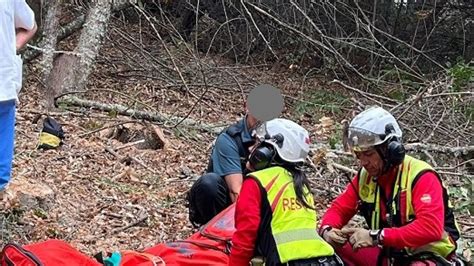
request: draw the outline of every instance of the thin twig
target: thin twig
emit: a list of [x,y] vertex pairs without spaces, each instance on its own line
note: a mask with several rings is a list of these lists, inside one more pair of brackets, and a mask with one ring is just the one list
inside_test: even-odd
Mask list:
[[278,60],[279,58],[276,54],[272,48],[270,44],[263,33],[261,31],[257,25],[252,15],[246,6],[244,0],[242,0],[240,1],[246,12],[250,18],[254,26],[258,32],[275,58]]
[[[159,174],[154,170],[149,167],[140,160],[137,158],[133,156],[127,156],[134,161],[139,164],[147,170],[154,174],[155,175]],[[114,148],[107,146],[106,148],[105,146],[105,151],[106,151],[110,153],[117,158],[120,159],[121,157],[115,150]]]
[[141,8],[134,4],[133,3],[133,7],[141,13],[149,23],[153,29],[156,35],[163,45],[164,48],[166,52],[170,58],[174,67],[174,69],[178,74],[181,80],[187,91],[189,91],[189,89],[187,83],[184,78],[180,69],[177,65],[174,59],[174,58],[166,45],[166,44],[161,36],[161,35],[152,22],[150,18]]
[[350,86],[336,79],[330,82],[329,83],[329,84],[334,83],[338,84],[342,86],[347,89],[354,91],[360,94],[365,97],[369,96],[373,98],[376,98],[387,101],[391,103],[397,103],[397,101],[387,97],[367,92],[361,91],[361,90]]
[[145,211],[141,216],[137,217],[139,218],[133,222],[130,223],[122,227],[118,228],[117,228],[113,230],[112,231],[113,234],[124,231],[139,224],[143,222],[149,217],[147,213]]

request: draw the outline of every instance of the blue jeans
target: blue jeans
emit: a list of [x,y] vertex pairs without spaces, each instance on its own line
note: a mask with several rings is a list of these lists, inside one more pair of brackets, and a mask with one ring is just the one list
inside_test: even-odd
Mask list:
[[15,99],[10,101],[1,101],[0,104],[0,191],[3,190],[10,180],[11,177],[14,148],[14,136],[15,118],[16,108]]

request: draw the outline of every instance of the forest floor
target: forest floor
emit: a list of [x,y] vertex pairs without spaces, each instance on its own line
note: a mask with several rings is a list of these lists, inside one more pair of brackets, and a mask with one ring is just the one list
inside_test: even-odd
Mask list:
[[[62,106],[48,113],[63,126],[66,137],[61,148],[45,151],[37,149],[38,138],[46,112],[43,106],[44,91],[35,60],[27,66],[27,79],[20,95],[17,117],[16,140],[13,179],[16,187],[40,187],[49,198],[28,207],[17,205],[2,211],[0,217],[2,242],[30,243],[52,238],[64,239],[86,254],[123,249],[139,250],[163,242],[185,238],[193,233],[185,205],[185,194],[194,181],[205,169],[215,135],[198,129],[181,125],[175,128],[173,122],[153,124],[128,117],[82,107]],[[255,65],[236,64],[216,55],[201,56],[200,63],[207,67],[203,70],[190,58],[180,53],[181,46],[172,46],[171,52],[182,63],[184,76],[193,85],[190,89],[161,80],[155,75],[165,54],[154,41],[140,43],[145,49],[134,48],[127,39],[139,40],[138,31],[132,27],[118,27],[109,32],[88,85],[89,93],[76,95],[101,103],[116,103],[148,111],[189,118],[203,123],[224,126],[239,120],[243,111],[243,95],[256,85],[266,83],[276,86],[285,96],[286,108],[283,115],[300,123],[311,133],[313,143],[321,143],[337,148],[341,148],[340,125],[341,119],[350,119],[358,109],[354,94],[330,84],[324,75],[314,75],[310,78],[288,66],[267,64]],[[331,202],[344,188],[347,182],[342,171],[330,171],[318,164],[319,171],[311,171],[310,177],[314,182],[315,198],[321,215]],[[157,149],[138,144],[124,145],[144,138],[143,133],[147,126],[161,129],[167,142],[166,147]],[[464,208],[456,214],[467,240],[463,245],[468,256],[474,232],[474,218]],[[453,198],[454,203],[465,204],[468,192],[459,188]],[[345,165],[357,170],[353,157],[341,158]],[[113,137],[121,126],[129,133],[125,138]],[[455,175],[445,183],[459,187],[460,179]],[[193,75],[199,77],[203,71],[208,79],[204,82],[196,78],[193,83]],[[119,158],[108,151],[114,149]],[[196,103],[203,93],[202,100]]]

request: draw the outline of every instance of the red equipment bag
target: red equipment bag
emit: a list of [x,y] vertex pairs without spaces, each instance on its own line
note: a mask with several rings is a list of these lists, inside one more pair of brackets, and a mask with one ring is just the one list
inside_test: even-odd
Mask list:
[[89,266],[100,266],[101,264],[78,251],[65,242],[58,240],[48,240],[43,242],[22,246],[24,247],[12,243],[5,245],[0,256],[0,266],[33,266],[66,265]]
[[[62,265],[81,266],[102,266],[103,264],[98,262],[98,261],[83,254],[78,251],[65,242],[58,240],[48,240],[48,241],[22,246],[24,247],[14,244],[7,244],[3,249],[0,259],[0,266],[58,266]],[[158,257],[151,254],[125,250],[119,252],[121,255],[120,266],[151,266],[164,265],[163,261]]]
[[227,265],[228,263],[232,236],[235,231],[234,221],[235,203],[220,213],[205,225],[197,232],[188,238],[183,240],[159,244],[144,251],[145,252],[161,257],[165,261],[166,265]]
[[[112,265],[129,266],[185,265],[227,265],[228,263],[232,236],[235,230],[234,221],[235,204],[233,204],[219,214],[205,225],[197,232],[185,240],[180,240],[156,245],[142,252],[138,252],[126,250],[119,251],[121,259]],[[100,266],[105,265],[83,254],[65,242],[60,240],[48,240],[43,242],[22,246],[17,245],[12,243],[5,245],[0,256],[0,266],[57,266],[61,265],[82,266]]]
[[148,253],[129,250],[122,250],[120,251],[114,252],[112,256],[115,255],[119,255],[120,259],[113,259],[107,258],[105,262],[103,258],[98,255],[94,256],[103,264],[100,265],[113,266],[159,266],[166,265],[164,261],[159,257]]

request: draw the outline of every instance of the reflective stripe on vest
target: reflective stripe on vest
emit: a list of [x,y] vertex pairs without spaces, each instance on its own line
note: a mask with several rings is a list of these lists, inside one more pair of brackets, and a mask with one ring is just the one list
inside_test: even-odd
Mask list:
[[[289,261],[300,259],[312,258],[324,256],[330,256],[334,254],[333,248],[318,235],[316,230],[317,224],[317,216],[316,211],[304,207],[297,199],[292,178],[289,172],[281,167],[273,167],[252,173],[250,176],[258,180],[267,193],[267,200],[272,210],[271,231],[273,235],[281,263],[285,263]],[[311,206],[314,206],[314,200],[312,195],[306,187],[304,190],[306,202]]]
[[[412,221],[415,217],[414,209],[412,203],[412,184],[416,177],[422,172],[429,170],[434,171],[434,169],[427,163],[407,155],[397,171],[397,177],[395,182],[391,208],[391,216],[395,218],[396,210],[399,210],[400,214],[401,225],[404,225]],[[363,167],[359,174],[359,195],[363,205],[361,206],[373,206],[373,210],[370,213],[362,211],[367,215],[366,219],[372,229],[379,229],[380,225],[380,192],[378,186]],[[429,251],[445,257],[454,251],[455,246],[451,241],[447,233],[445,231],[441,240],[433,242],[421,247],[415,249],[409,248],[405,248],[408,254],[418,253],[424,251]]]

